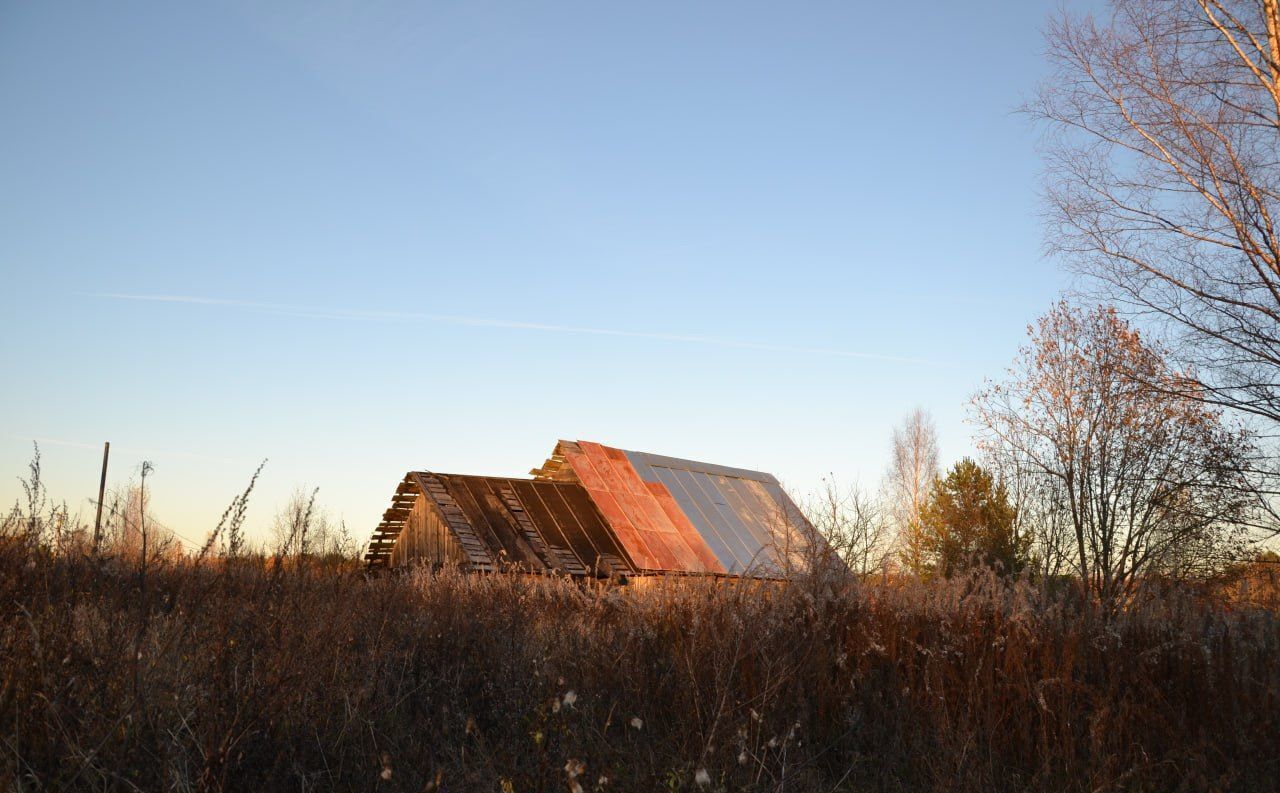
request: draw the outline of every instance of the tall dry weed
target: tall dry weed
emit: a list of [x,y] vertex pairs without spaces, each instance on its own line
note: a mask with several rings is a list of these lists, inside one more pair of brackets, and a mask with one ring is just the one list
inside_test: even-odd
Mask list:
[[248,555],[229,560],[164,560],[149,572],[144,596],[131,564],[50,552],[12,541],[0,551],[0,772],[11,789],[229,790],[256,789],[514,790],[1257,790],[1274,789],[1280,770],[1280,620],[1266,610],[1229,611],[1204,598],[1165,593],[1106,619],[1038,588],[981,574],[949,582],[863,586],[826,578],[784,584],[683,579],[620,587],[558,579],[421,570],[370,580],[359,570]]

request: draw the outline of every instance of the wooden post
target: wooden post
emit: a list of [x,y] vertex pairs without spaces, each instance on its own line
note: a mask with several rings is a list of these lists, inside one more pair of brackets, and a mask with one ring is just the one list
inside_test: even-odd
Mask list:
[[105,486],[107,475],[109,452],[109,442],[104,442],[104,450],[102,463],[100,484],[98,498],[94,532],[93,548],[96,554],[100,546],[101,538],[101,522],[103,503],[105,496]]

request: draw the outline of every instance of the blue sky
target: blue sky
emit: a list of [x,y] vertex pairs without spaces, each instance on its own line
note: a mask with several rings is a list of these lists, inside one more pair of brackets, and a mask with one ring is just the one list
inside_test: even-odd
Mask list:
[[187,537],[200,538],[262,458],[269,458],[250,518],[259,533],[292,489],[305,483],[361,537],[374,525],[398,480],[409,468],[516,475],[541,462],[559,436],[772,471],[802,494],[827,475],[875,486],[885,466],[891,426],[917,404],[935,413],[947,462],[972,450],[963,406],[982,381],[1007,367],[1027,325],[1067,283],[1041,250],[1035,129],[1014,111],[1043,74],[1041,28],[1055,1],[976,3],[428,3],[422,2],[123,4],[4,3],[0,8],[0,310],[0,356],[10,383],[0,394],[0,498],[12,502],[34,438],[40,440],[52,492],[88,513],[103,439],[113,442],[113,482],[125,483],[145,458],[155,463],[153,510]]

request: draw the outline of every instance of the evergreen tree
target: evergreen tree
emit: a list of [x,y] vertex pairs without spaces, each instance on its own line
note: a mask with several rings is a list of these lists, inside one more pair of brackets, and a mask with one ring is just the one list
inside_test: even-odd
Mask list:
[[984,564],[1008,573],[1018,573],[1027,562],[1028,542],[1016,532],[1016,509],[1011,505],[1004,485],[972,459],[966,457],[954,465],[944,478],[936,481],[922,510],[921,519],[923,539],[933,570],[944,577],[949,577],[973,564]]

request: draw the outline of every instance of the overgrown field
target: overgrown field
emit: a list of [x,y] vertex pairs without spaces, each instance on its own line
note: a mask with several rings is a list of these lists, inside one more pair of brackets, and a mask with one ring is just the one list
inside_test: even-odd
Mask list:
[[509,576],[417,573],[368,579],[359,570],[271,564],[269,560],[167,561],[146,571],[112,560],[53,557],[14,544],[0,551],[0,759],[1,787],[17,790],[633,790],[946,791],[1275,790],[1280,784],[1280,623],[1273,611],[1228,609],[1185,595],[1146,599],[1109,621],[1031,587],[980,577],[931,585],[869,586],[814,580],[785,585],[747,585],[695,580],[621,588]]

